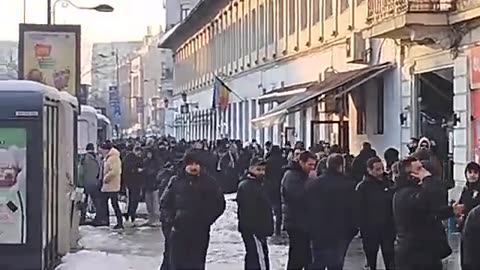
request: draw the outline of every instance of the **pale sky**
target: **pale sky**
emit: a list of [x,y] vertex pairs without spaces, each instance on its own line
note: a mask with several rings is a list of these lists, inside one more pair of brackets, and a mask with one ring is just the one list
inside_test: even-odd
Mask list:
[[[63,0],[59,0],[56,6],[56,23],[61,24],[82,24],[82,41],[87,43],[117,41],[141,40],[146,33],[147,26],[153,26],[156,33],[160,25],[164,25],[165,12],[163,8],[163,0],[71,0],[75,5],[87,7],[102,4],[109,4],[115,8],[114,13],[103,13],[87,10],[78,10],[71,6],[64,7],[62,4]],[[23,22],[24,1],[26,1],[26,23],[34,23],[45,24],[47,19],[47,0],[0,0],[0,40],[18,40],[18,24]],[[52,0],[52,4],[56,1]]]

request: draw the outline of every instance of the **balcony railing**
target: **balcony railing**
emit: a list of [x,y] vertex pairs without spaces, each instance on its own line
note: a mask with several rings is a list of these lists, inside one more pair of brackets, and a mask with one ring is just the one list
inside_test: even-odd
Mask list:
[[459,12],[460,11],[466,10],[478,7],[480,7],[480,1],[476,0],[456,0],[456,8]]
[[[455,9],[455,0],[368,0],[368,22],[374,23],[382,21],[389,18],[408,13],[441,13],[451,11]],[[471,0],[469,1],[475,2],[475,0]]]

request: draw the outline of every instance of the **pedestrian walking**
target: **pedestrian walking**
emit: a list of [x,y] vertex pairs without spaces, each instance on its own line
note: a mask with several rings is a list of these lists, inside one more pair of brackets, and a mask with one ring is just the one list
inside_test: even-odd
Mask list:
[[195,152],[185,154],[183,161],[184,168],[175,176],[170,179],[168,186],[162,196],[160,208],[162,215],[173,225],[170,237],[170,246],[169,251],[170,263],[170,267],[176,270],[190,270],[194,269],[199,270],[205,269],[205,261],[210,238],[210,227],[225,210],[225,201],[222,190],[215,180],[203,171],[201,165],[202,156]]
[[342,154],[332,154],[327,158],[325,174],[308,182],[306,186],[306,192],[305,196],[307,200],[308,208],[307,214],[309,218],[307,222],[312,240],[313,265],[308,269],[323,270],[342,270],[347,250],[350,243],[357,232],[357,225],[355,221],[355,181],[351,178],[344,175],[344,160]]
[[362,181],[356,186],[357,208],[356,215],[357,213],[362,239],[363,247],[370,270],[377,270],[377,255],[380,247],[381,249],[386,270],[395,270],[394,252],[395,228],[393,217],[392,203],[394,191],[393,187],[394,183],[387,178],[382,160],[378,157],[372,157],[367,162],[367,173]]
[[238,229],[242,236],[246,251],[244,267],[245,270],[266,270],[270,269],[268,253],[267,237],[272,236],[274,227],[272,209],[264,183],[266,162],[260,158],[252,158],[248,171],[241,179],[237,190],[238,218]]
[[308,221],[310,218],[307,213],[307,202],[305,188],[305,184],[308,179],[310,172],[314,170],[316,162],[316,156],[309,151],[303,151],[298,156],[298,161],[291,160],[283,177],[281,191],[284,222],[284,226],[287,231],[289,238],[289,246],[287,270],[306,269],[311,262],[311,258],[310,237],[308,233]]

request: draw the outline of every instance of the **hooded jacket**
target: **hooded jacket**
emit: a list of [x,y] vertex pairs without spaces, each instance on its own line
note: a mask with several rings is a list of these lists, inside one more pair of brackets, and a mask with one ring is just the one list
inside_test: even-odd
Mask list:
[[103,183],[101,191],[104,192],[119,192],[121,187],[122,163],[120,157],[120,152],[112,147],[104,159],[103,168]]

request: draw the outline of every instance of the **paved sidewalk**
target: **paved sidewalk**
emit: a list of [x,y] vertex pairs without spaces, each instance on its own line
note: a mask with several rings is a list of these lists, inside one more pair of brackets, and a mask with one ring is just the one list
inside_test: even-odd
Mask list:
[[[163,247],[163,236],[159,228],[138,227],[134,228],[127,228],[122,232],[118,232],[106,227],[100,227],[82,226],[80,231],[82,236],[80,243],[84,249],[76,253],[67,255],[64,259],[58,270],[148,270],[157,270],[162,259]],[[243,270],[244,248],[241,237],[237,230],[236,204],[233,200],[234,195],[227,195],[227,208],[225,212],[214,225],[211,232],[211,239],[207,257],[207,270]],[[287,239],[282,241],[270,241],[269,245],[271,266],[271,270],[280,270],[285,269],[288,253]],[[365,259],[362,249],[361,240],[357,238],[353,240],[349,248],[344,270],[363,270],[365,265]],[[454,251],[453,255],[446,260],[446,270],[460,270],[459,263],[459,239],[458,234],[452,236],[450,240]],[[379,269],[384,269],[382,259],[379,255]],[[141,206],[139,213],[144,213],[144,206]],[[114,224],[114,217],[111,218]]]

